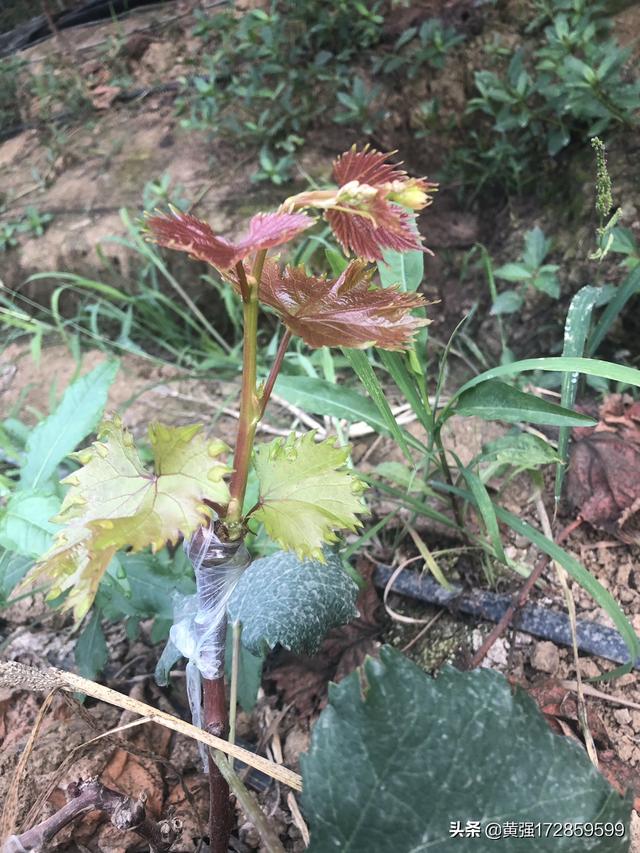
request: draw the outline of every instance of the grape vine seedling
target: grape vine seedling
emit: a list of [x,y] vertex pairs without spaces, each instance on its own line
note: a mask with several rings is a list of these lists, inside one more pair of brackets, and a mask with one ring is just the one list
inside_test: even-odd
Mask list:
[[[196,574],[197,595],[178,616],[171,633],[172,648],[189,657],[188,684],[193,717],[213,734],[227,735],[228,719],[224,681],[226,621],[230,602],[251,561],[243,541],[251,527],[260,523],[282,550],[270,562],[291,567],[286,551],[295,554],[295,567],[325,567],[338,595],[344,596],[343,622],[353,614],[354,585],[328,548],[338,542],[340,531],[356,531],[366,510],[363,498],[364,484],[348,464],[350,450],[331,438],[318,442],[314,433],[294,434],[254,447],[256,427],[263,416],[292,336],[298,336],[311,347],[380,348],[391,352],[409,349],[418,330],[427,324],[424,296],[392,286],[374,286],[369,262],[383,260],[383,251],[425,251],[414,223],[415,213],[429,204],[434,185],[409,176],[383,153],[354,147],[334,161],[335,188],[300,193],[287,199],[276,212],[257,213],[249,222],[246,235],[235,243],[215,234],[206,223],[177,209],[146,218],[148,239],[210,264],[243,301],[244,341],[240,415],[231,465],[226,460],[228,449],[222,441],[207,439],[201,425],[172,427],[156,423],[148,427],[155,468],[150,472],[142,463],[132,438],[117,416],[103,422],[94,445],[75,454],[81,466],[64,480],[69,487],[57,520],[65,525],[54,543],[28,576],[28,581],[48,579],[51,599],[64,595],[64,604],[79,622],[89,610],[108,565],[118,549],[158,549],[183,537]],[[309,276],[303,267],[285,266],[271,253],[314,225],[314,212],[323,216],[350,260],[336,277]],[[228,785],[212,758],[208,757],[211,794],[210,843],[213,853],[226,852],[231,823]],[[257,374],[257,340],[259,312],[265,306],[279,316],[283,334],[267,380],[260,384]],[[246,507],[247,481],[252,464],[260,485],[258,503]]]

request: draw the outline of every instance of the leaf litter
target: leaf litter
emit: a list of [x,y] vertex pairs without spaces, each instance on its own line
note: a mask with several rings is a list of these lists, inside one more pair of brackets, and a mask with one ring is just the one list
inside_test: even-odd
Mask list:
[[615,537],[627,545],[640,544],[640,402],[634,402],[629,396],[616,394],[606,398],[598,411],[599,423],[594,427],[579,427],[572,430],[573,442],[570,458],[567,482],[567,495],[572,506],[578,510],[579,518]]

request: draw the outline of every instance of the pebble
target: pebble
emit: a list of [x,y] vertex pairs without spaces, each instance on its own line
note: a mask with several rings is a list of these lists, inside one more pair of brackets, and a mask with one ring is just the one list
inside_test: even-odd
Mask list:
[[613,712],[613,715],[617,722],[622,725],[626,725],[630,723],[632,718],[629,710],[625,708],[621,708]]
[[560,661],[557,647],[552,642],[544,641],[536,644],[532,652],[530,660],[531,666],[538,671],[553,675],[558,671]]
[[590,678],[599,676],[601,674],[599,668],[593,660],[582,658],[584,659],[580,659],[580,671],[582,676]]

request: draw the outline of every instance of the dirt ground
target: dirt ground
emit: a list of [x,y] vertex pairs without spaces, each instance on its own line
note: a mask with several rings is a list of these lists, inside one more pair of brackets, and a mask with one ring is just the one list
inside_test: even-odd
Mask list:
[[[28,239],[2,257],[1,287],[46,307],[56,282],[26,282],[30,274],[62,269],[136,288],[131,252],[108,238],[125,235],[119,209],[140,213],[144,184],[166,172],[197,202],[195,211],[223,233],[234,235],[248,211],[277,204],[278,190],[261,188],[255,198],[248,160],[225,147],[214,151],[202,133],[183,134],[174,113],[172,92],[149,93],[128,104],[109,104],[69,134],[54,158],[33,129],[0,143],[0,183],[3,197],[11,198],[11,216],[33,204],[54,216],[43,237]],[[78,779],[96,777],[134,796],[146,790],[151,814],[158,817],[173,806],[186,825],[179,853],[201,850],[207,793],[198,753],[193,743],[150,723],[91,742],[97,736],[132,721],[129,713],[91,700],[83,706],[57,695],[43,719],[25,771],[20,777],[18,822],[32,823],[63,805],[66,785]],[[268,661],[257,707],[239,716],[239,739],[294,769],[309,743],[310,730],[326,699],[326,681],[343,677],[385,641],[403,650],[431,673],[448,661],[464,667],[492,627],[468,617],[417,604],[392,592],[383,607],[381,592],[368,585],[360,603],[361,618],[353,625],[332,634],[315,661],[275,652]],[[572,269],[558,304],[532,298],[510,329],[515,350],[532,356],[531,346],[546,347],[545,332],[532,341],[531,328],[556,328],[572,293],[593,274],[586,255],[593,228],[592,214],[559,211],[561,199],[539,208],[527,200],[466,208],[452,189],[444,188],[426,217],[427,243],[436,253],[427,260],[425,295],[440,302],[433,312],[433,339],[445,342],[456,323],[477,303],[488,305],[488,290],[479,273],[460,277],[461,260],[476,242],[484,242],[499,261],[515,259],[521,248],[523,231],[538,223],[557,240],[554,261]],[[173,425],[215,419],[215,434],[231,443],[238,414],[238,385],[232,379],[194,379],[186,371],[154,360],[125,354],[108,402],[138,438],[155,417]],[[575,698],[575,666],[571,650],[509,629],[483,661],[531,691],[556,731],[582,742]],[[588,719],[604,775],[620,789],[631,787],[640,806],[640,682],[636,672],[586,688]],[[17,408],[25,420],[34,422],[48,407],[52,387],[59,395],[79,369],[67,348],[52,338],[37,363],[22,340],[0,350],[0,418]],[[73,669],[74,631],[68,622],[34,595],[0,612],[0,647],[3,658]],[[187,27],[190,3],[178,2],[171,13],[155,10],[131,16],[118,23],[117,35],[126,44],[152,23],[152,39],[133,69],[136,86],[148,89],[184,74],[199,46]],[[143,622],[138,640],[131,642],[121,626],[108,625],[109,662],[102,679],[108,686],[184,717],[189,713],[180,672],[169,689],[157,688],[152,675],[161,648],[151,642],[150,625]],[[640,635],[640,550],[583,524],[564,544],[621,604]],[[5,798],[43,701],[37,694],[7,689],[0,691],[0,802]],[[124,837],[94,811],[57,837],[50,850],[126,853],[145,849],[135,834]],[[639,232],[637,149],[623,140],[615,143],[609,157],[614,184],[624,198],[623,223]],[[274,784],[258,795],[289,850],[304,851],[305,826],[288,793]],[[300,177],[327,178],[329,160],[345,146],[335,126],[325,134],[317,133],[303,153]],[[455,418],[445,439],[463,461],[501,431],[479,420]],[[449,577],[473,588],[491,584],[500,591],[517,592],[523,580],[497,571],[489,580],[478,565],[452,561]],[[114,23],[75,32],[72,45],[83,73],[100,75],[91,47],[114,33]],[[358,429],[353,458],[365,469],[396,458],[397,449]],[[416,552],[403,540],[392,554],[388,550],[402,519],[400,512],[367,549],[372,560],[401,562]],[[521,476],[502,497],[504,505],[539,528],[530,482]],[[554,566],[549,565],[532,595],[535,603],[564,611],[565,604]],[[276,398],[260,437],[288,432],[299,424],[295,410]],[[582,589],[570,581],[578,618],[612,624]],[[512,534],[505,545],[508,557],[530,569],[538,553],[524,538]],[[256,832],[240,813],[232,844],[239,853],[260,849]],[[486,315],[475,332],[492,364],[499,352],[494,319]],[[582,677],[593,678],[614,668],[611,662],[583,654],[578,662]],[[594,186],[588,166],[574,165],[575,194],[591,200]],[[432,549],[459,545],[425,522],[416,527]],[[412,147],[409,160],[418,172],[430,172],[440,154]],[[172,269],[195,298],[199,297],[190,263],[174,259]],[[616,20],[621,36],[638,35],[638,9],[632,7]],[[444,99],[451,105],[464,99],[465,68],[448,84]],[[613,331],[612,352],[626,346],[637,320]],[[85,373],[106,357],[103,351],[84,351],[80,370]],[[379,496],[371,501],[372,522],[388,513],[391,507]],[[563,505],[554,532],[572,522],[576,512]],[[36,63],[53,47],[47,42],[26,53]],[[389,147],[398,147],[392,124],[384,131]],[[548,483],[543,502],[552,517],[552,487]],[[605,270],[616,282],[622,273],[612,265]],[[366,574],[368,563],[364,557],[358,567]],[[640,833],[631,848],[640,852]],[[30,310],[18,296],[15,305]]]

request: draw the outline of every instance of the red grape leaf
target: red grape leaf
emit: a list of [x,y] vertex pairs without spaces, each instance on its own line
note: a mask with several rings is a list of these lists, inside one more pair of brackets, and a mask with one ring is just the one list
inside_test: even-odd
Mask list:
[[248,235],[235,244],[215,234],[207,223],[172,207],[170,215],[151,216],[146,220],[150,240],[168,248],[186,252],[195,259],[204,261],[221,270],[227,270],[253,252],[278,246],[292,239],[314,223],[306,214],[273,212],[256,214],[249,222]]
[[371,275],[362,261],[353,261],[337,280],[307,276],[303,269],[287,267],[282,272],[276,263],[267,260],[260,285],[260,299],[279,313],[289,330],[313,347],[336,346],[363,348],[373,345],[389,350],[400,350],[408,348],[416,331],[430,321],[412,315],[410,310],[423,307],[427,304],[421,294],[402,292],[393,287],[381,288],[372,287],[370,281]]

